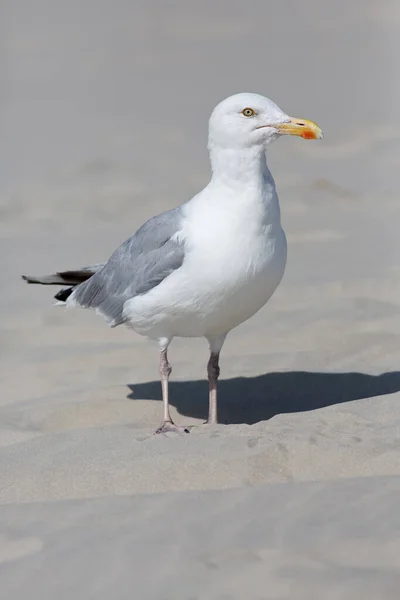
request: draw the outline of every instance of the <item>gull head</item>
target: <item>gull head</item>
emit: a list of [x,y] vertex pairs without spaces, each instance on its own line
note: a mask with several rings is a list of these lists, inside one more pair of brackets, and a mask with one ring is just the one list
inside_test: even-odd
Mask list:
[[210,118],[209,127],[209,147],[213,146],[229,148],[246,148],[256,146],[265,147],[268,143],[282,135],[292,135],[299,136],[305,139],[321,139],[323,135],[322,131],[318,125],[312,121],[290,117],[285,113],[273,102],[269,99],[260,95],[251,93],[241,93],[226,98],[215,107]]

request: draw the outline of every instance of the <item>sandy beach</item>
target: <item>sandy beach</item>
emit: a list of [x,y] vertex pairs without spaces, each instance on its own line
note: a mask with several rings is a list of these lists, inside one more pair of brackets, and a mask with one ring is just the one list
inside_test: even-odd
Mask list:
[[[135,0],[67,2],[2,1],[0,188],[0,266],[3,284],[0,299],[0,598],[40,600],[132,598],[139,600],[396,600],[400,586],[400,248],[399,226],[400,84],[395,76],[400,34],[400,7],[395,1],[266,1],[170,2]],[[92,312],[52,307],[52,288],[28,286],[19,278],[24,273],[41,274],[103,261],[150,216],[186,201],[208,182],[207,121],[214,104],[241,90],[269,96],[289,114],[317,121],[326,135],[321,143],[285,138],[270,147],[268,161],[276,182],[289,246],[287,270],[279,289],[265,308],[230,334],[221,355],[220,426],[193,428],[190,435],[152,435],[162,416],[156,345],[122,327],[111,329]],[[173,369],[170,391],[173,417],[181,424],[201,424],[207,414],[206,341],[175,339],[169,351]]]

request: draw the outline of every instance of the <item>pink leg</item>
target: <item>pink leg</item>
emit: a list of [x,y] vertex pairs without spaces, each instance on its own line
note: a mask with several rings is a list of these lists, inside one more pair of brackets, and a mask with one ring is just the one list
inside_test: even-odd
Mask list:
[[160,370],[163,404],[163,410],[164,412],[163,421],[155,432],[156,434],[169,432],[171,431],[189,433],[188,429],[184,427],[176,425],[171,418],[169,410],[168,387],[169,377],[171,373],[172,369],[167,357],[167,348],[163,348],[160,353]]
[[211,352],[207,367],[207,370],[209,382],[209,413],[207,423],[210,424],[218,424],[217,401],[217,380],[219,376],[220,372],[219,363],[219,352]]
[[218,424],[217,395],[217,381],[220,373],[219,360],[220,353],[226,337],[226,333],[218,336],[206,336],[209,343],[210,353],[210,357],[207,365],[207,369],[209,384],[209,414],[206,423],[209,424]]

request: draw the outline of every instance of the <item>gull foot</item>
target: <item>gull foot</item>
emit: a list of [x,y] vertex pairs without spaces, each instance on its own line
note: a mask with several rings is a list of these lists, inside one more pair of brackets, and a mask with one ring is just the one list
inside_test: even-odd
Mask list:
[[171,432],[180,433],[190,433],[189,429],[186,427],[177,425],[171,421],[164,421],[156,430],[153,434],[158,434]]

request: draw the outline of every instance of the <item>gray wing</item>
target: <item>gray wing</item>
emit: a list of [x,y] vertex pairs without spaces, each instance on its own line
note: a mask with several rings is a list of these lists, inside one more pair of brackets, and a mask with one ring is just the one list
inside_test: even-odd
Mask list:
[[181,207],[178,207],[154,217],[148,221],[130,238],[123,243],[113,254],[103,268],[93,275],[90,279],[79,285],[74,289],[71,299],[84,308],[90,308],[97,309],[107,320],[112,327],[124,323],[123,309],[126,301],[138,295],[144,294],[158,285],[175,270],[180,268],[184,259],[184,247],[183,243],[171,238],[181,229],[182,215]]

